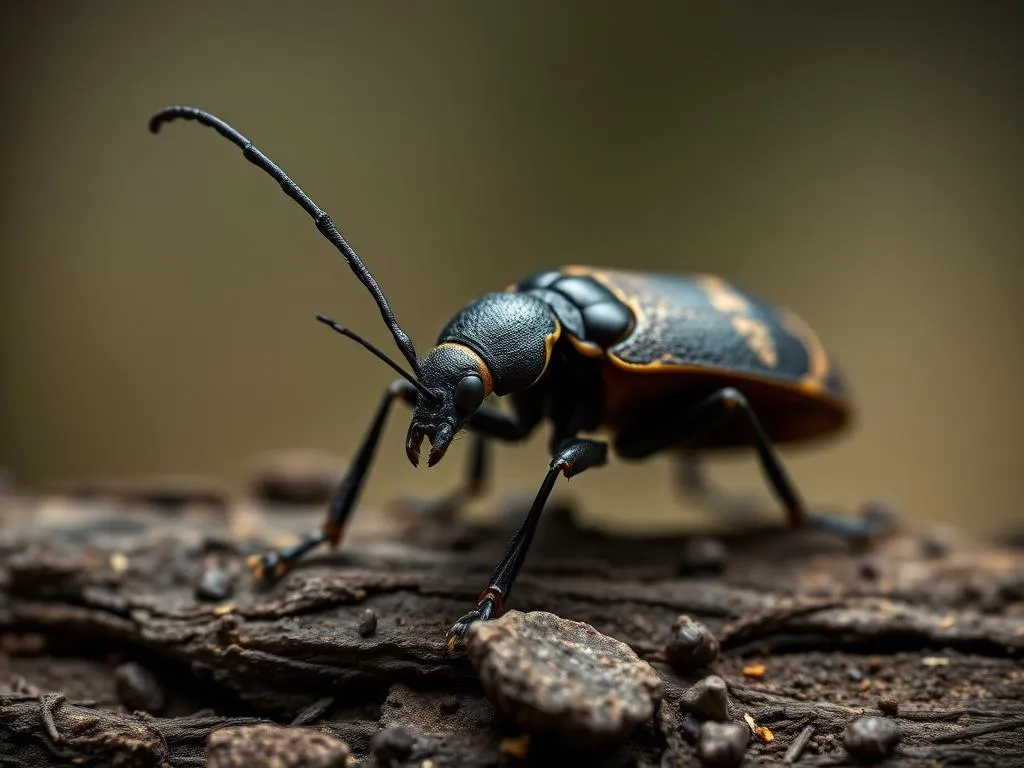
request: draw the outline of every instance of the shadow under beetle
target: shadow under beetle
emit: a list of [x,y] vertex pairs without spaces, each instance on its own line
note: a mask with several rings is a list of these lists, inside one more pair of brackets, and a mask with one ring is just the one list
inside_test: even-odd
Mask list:
[[[524,561],[542,511],[559,474],[570,477],[606,463],[609,443],[579,436],[604,430],[617,456],[634,460],[673,450],[688,458],[702,451],[753,445],[769,484],[785,508],[791,526],[812,526],[854,538],[867,538],[888,523],[876,516],[846,519],[808,512],[772,445],[806,440],[838,431],[849,422],[851,407],[844,378],[813,332],[797,317],[713,276],[656,274],[571,265],[534,274],[503,291],[486,294],[459,310],[441,332],[428,356],[419,360],[410,337],[400,327],[379,285],[329,217],[274,163],[241,134],[215,116],[193,107],[173,106],[152,116],[149,129],[156,134],[164,123],[182,117],[212,128],[241,148],[245,158],[270,175],[312,217],[319,232],[336,247],[371,294],[409,367],[408,371],[357,334],[323,315],[317,319],[366,348],[401,375],[387,388],[353,462],[331,500],[323,527],[290,548],[249,558],[249,567],[260,580],[279,577],[300,557],[324,542],[336,548],[362,486],[391,405],[399,399],[413,408],[405,448],[412,465],[419,465],[424,437],[429,441],[428,467],[440,462],[456,433],[465,428],[475,435],[463,497],[475,495],[482,488],[487,437],[513,443],[525,439],[546,419],[551,426],[549,467],[534,501],[473,610],[457,621],[446,635],[450,651],[458,650],[471,623],[499,615]],[[491,395],[510,397],[512,414],[486,402]]]

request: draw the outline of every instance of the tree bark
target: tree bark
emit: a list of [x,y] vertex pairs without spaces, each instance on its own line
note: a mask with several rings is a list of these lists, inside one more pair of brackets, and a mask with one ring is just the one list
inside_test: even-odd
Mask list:
[[[244,569],[245,555],[288,542],[318,519],[316,509],[182,496],[145,499],[8,496],[0,499],[0,765],[203,766],[210,732],[268,721],[311,728],[343,740],[364,764],[423,766],[527,764],[558,749],[535,739],[523,761],[519,730],[495,713],[467,660],[446,655],[443,636],[452,622],[471,607],[503,550],[519,510],[505,509],[490,523],[423,518],[397,508],[353,528],[341,551],[311,557],[269,589],[255,586]],[[827,535],[753,522],[709,537],[634,537],[584,529],[566,509],[554,509],[543,523],[508,608],[550,611],[625,642],[658,671],[665,688],[656,716],[617,749],[604,748],[585,762],[609,765],[696,765],[698,759],[678,702],[689,685],[712,673],[728,683],[731,720],[764,726],[747,749],[747,761],[779,766],[791,751],[802,765],[846,765],[843,731],[857,715],[889,712],[902,736],[892,765],[959,764],[1002,766],[1024,762],[1024,551],[1011,545],[896,534],[860,552]],[[721,655],[704,671],[675,671],[662,654],[673,620],[686,613],[709,628],[721,642]],[[155,714],[132,712],[121,703],[134,701],[118,665],[133,661],[154,675],[162,703]],[[415,738],[407,755],[373,742],[376,732],[403,725]]]

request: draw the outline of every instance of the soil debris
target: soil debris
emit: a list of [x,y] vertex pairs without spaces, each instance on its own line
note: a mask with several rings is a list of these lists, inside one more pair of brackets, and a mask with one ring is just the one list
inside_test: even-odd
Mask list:
[[720,649],[719,642],[710,629],[685,615],[680,615],[672,625],[669,640],[665,648],[665,656],[668,662],[678,669],[683,670],[709,665],[717,659]]

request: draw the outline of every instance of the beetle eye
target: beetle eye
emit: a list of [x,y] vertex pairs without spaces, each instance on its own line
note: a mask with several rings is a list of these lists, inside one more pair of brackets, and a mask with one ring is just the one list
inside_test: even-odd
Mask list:
[[478,375],[470,374],[463,377],[456,386],[454,396],[454,400],[456,405],[460,410],[468,412],[475,411],[482,403],[484,396],[484,384],[482,380]]

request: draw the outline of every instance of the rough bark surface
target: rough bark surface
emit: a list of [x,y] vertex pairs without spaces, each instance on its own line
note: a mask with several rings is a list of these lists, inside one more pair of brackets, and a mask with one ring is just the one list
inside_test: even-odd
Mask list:
[[[0,496],[0,766],[202,766],[210,733],[268,722],[310,729],[348,744],[347,764],[430,767],[540,764],[544,761],[616,766],[697,766],[699,725],[680,706],[689,687],[712,674],[726,681],[730,721],[753,723],[747,764],[782,765],[785,759],[812,766],[853,764],[842,738],[851,721],[863,714],[891,716],[899,727],[900,741],[890,765],[1024,765],[1024,550],[1008,544],[897,534],[861,552],[824,535],[749,524],[717,536],[630,538],[583,529],[567,511],[552,511],[540,531],[509,608],[546,611],[585,623],[633,648],[660,676],[664,694],[654,716],[622,743],[586,755],[568,754],[540,735],[530,739],[495,713],[468,660],[445,654],[444,631],[473,604],[503,548],[519,510],[506,510],[490,523],[430,520],[396,509],[354,529],[341,552],[313,557],[268,589],[254,586],[243,566],[246,554],[291,540],[317,519],[317,510],[209,499],[209,494],[110,494],[95,490],[88,496]],[[717,636],[722,651],[706,668],[680,671],[667,664],[664,649],[679,615],[690,615]],[[130,712],[122,702],[157,701],[151,713]],[[228,760],[231,742],[226,731],[217,741],[219,760]],[[268,730],[292,743],[305,743],[302,734]]]

